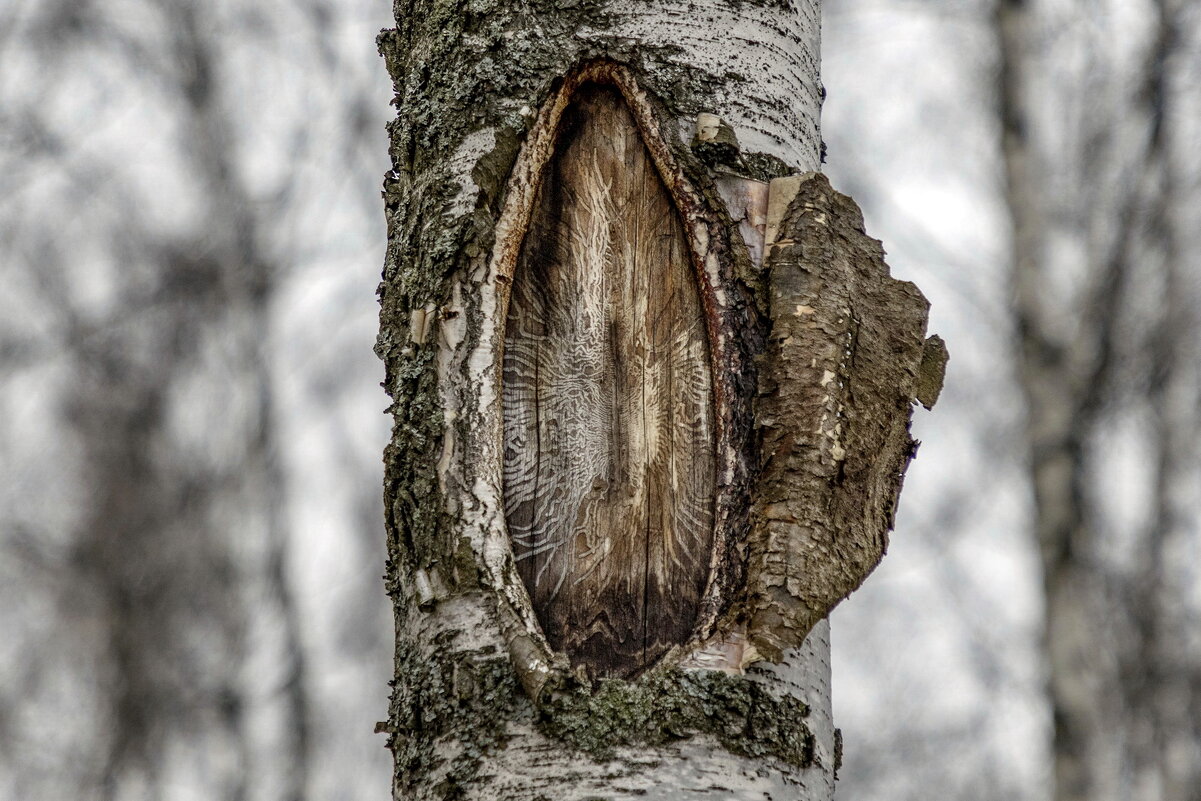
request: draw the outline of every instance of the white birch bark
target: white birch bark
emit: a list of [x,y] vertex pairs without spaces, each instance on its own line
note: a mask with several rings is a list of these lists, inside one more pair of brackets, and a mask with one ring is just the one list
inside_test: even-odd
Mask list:
[[[658,684],[651,675],[596,691],[584,712],[579,691],[557,704],[565,665],[541,640],[525,588],[514,569],[503,505],[499,369],[507,288],[502,253],[507,237],[521,241],[513,206],[536,177],[519,174],[538,138],[537,120],[556,83],[579,64],[599,59],[623,65],[655,107],[668,150],[685,153],[700,113],[714,114],[730,126],[759,173],[739,181],[818,169],[820,91],[818,73],[819,12],[816,2],[619,2],[520,9],[490,3],[398,2],[398,29],[380,38],[396,84],[400,117],[392,132],[394,168],[385,185],[390,231],[379,353],[385,361],[396,424],[386,460],[390,563],[388,585],[397,607],[397,681],[389,722],[382,724],[396,757],[395,798],[546,799],[632,798],[829,799],[833,796],[834,732],[830,709],[829,634],[824,621],[777,665],[716,659],[716,667],[687,667]],[[781,757],[790,734],[758,732],[754,710],[724,708],[747,684],[794,711],[804,703],[809,749],[804,759]],[[682,717],[684,728],[665,737],[656,702]],[[762,243],[746,242],[752,262]],[[735,230],[744,211],[729,209]]]

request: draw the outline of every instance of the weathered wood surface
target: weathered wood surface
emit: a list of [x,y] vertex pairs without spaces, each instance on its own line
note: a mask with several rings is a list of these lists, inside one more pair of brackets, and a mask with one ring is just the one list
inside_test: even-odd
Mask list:
[[[928,303],[914,284],[891,278],[880,243],[865,234],[861,211],[852,199],[833,190],[824,175],[812,173],[773,181],[767,223],[771,332],[761,369],[756,418],[761,444],[761,469],[756,489],[748,575],[748,639],[759,654],[773,660],[802,642],[814,624],[861,584],[884,555],[903,476],[917,446],[908,431],[914,401],[934,402],[947,356],[935,353],[942,340],[925,344]],[[922,364],[929,349],[929,379],[922,382]]]
[[503,382],[505,508],[515,559],[549,644],[595,676],[630,676],[691,635],[708,572],[712,547],[715,470],[712,383],[707,332],[682,221],[620,94],[613,87],[589,84],[579,88],[562,121],[555,152],[544,174],[514,277],[506,325]]

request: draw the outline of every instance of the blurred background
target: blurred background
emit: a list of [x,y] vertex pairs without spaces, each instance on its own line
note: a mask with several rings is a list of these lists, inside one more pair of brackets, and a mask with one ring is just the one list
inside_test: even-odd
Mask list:
[[[392,633],[382,582],[381,452],[388,432],[373,346],[385,232],[380,195],[391,90],[373,39],[391,13],[384,0],[0,0],[0,799],[381,801],[389,797],[389,757],[372,725],[385,716]],[[1201,19],[1184,0],[826,0],[824,14],[826,172],[865,208],[869,233],[884,240],[895,275],[915,281],[933,303],[931,327],[948,341],[953,359],[938,410],[916,413],[921,456],[911,467],[889,556],[867,585],[834,613],[834,703],[845,744],[839,799],[1201,800],[1201,292]]]

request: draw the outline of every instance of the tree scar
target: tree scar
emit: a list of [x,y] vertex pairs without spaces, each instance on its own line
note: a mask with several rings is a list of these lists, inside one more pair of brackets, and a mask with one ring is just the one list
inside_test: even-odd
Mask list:
[[504,500],[513,553],[547,642],[594,677],[631,677],[692,635],[709,571],[714,536],[715,446],[713,380],[706,323],[684,224],[625,102],[616,87],[586,82],[575,92],[561,119],[552,155],[543,172],[515,270],[506,323],[503,370]]

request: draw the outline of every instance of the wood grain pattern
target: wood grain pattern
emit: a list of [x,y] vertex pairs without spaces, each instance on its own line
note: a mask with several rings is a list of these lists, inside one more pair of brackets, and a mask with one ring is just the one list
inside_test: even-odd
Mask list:
[[683,225],[620,93],[608,86],[585,84],[564,113],[554,153],[546,169],[516,269],[506,325],[503,385],[505,506],[515,558],[549,643],[594,676],[630,676],[691,635],[709,568],[713,536],[715,469],[712,384],[707,333]]

